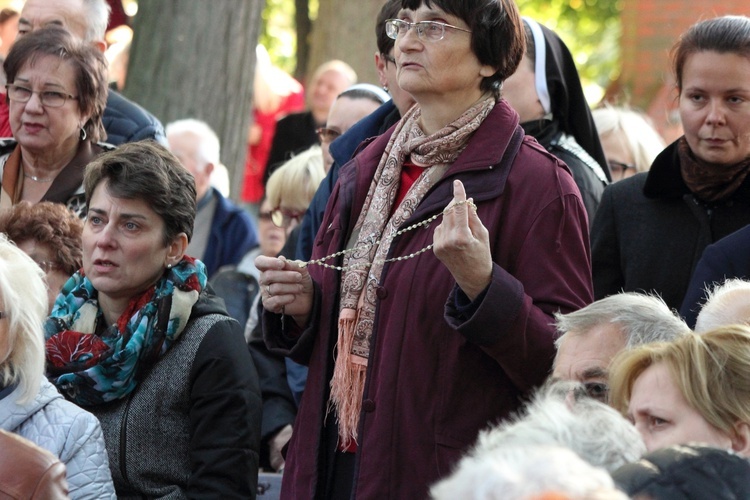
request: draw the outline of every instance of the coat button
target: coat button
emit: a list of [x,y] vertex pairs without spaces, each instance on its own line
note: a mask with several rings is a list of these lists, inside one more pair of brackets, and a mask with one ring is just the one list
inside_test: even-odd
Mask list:
[[365,399],[362,404],[362,408],[365,412],[369,413],[374,411],[376,406],[374,401],[370,399]]
[[376,294],[377,298],[381,300],[385,299],[388,295],[388,291],[385,287],[379,286],[376,290]]

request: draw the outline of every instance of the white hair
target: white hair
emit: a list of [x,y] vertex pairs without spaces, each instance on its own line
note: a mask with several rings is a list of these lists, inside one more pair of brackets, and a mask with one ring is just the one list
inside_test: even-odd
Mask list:
[[739,279],[729,279],[723,283],[717,284],[707,291],[707,300],[701,308],[696,320],[695,332],[704,332],[722,326],[733,324],[750,324],[750,281]]
[[0,305],[8,323],[7,341],[9,352],[5,358],[0,360],[0,382],[5,387],[17,383],[21,390],[18,402],[22,404],[34,398],[38,392],[44,372],[45,356],[43,324],[48,312],[48,305],[47,287],[44,280],[44,271],[25,253],[8,240],[6,234],[0,233],[0,294],[2,299]]
[[215,166],[220,164],[220,142],[218,137],[208,124],[202,121],[190,118],[179,120],[170,123],[166,126],[165,133],[168,138],[171,135],[178,135],[188,133],[195,135],[199,138],[199,142],[198,153],[200,156],[199,160],[206,164],[210,163]]
[[613,408],[587,396],[582,385],[576,382],[554,381],[537,391],[532,400],[518,414],[494,428],[481,432],[472,454],[481,455],[510,446],[544,445],[559,446],[570,449],[589,464],[612,471],[625,464],[639,459],[646,451],[645,444],[635,427]]
[[566,314],[555,313],[556,328],[560,336],[554,343],[559,348],[565,334],[577,335],[584,334],[593,328],[605,324],[616,324],[627,338],[626,348],[630,349],[636,346],[648,343],[673,340],[690,332],[690,329],[677,313],[671,310],[660,297],[633,292],[623,292],[599,300],[579,310]]
[[571,498],[593,500],[627,500],[628,496],[616,489],[612,479],[606,471],[588,464],[571,451],[562,447],[532,445],[528,446],[512,446],[486,453],[480,456],[472,456],[462,459],[456,471],[449,477],[431,487],[432,498],[436,500],[527,500],[539,495],[556,493]]
[[104,41],[105,39],[111,8],[106,0],[83,0],[82,2],[86,15],[87,26],[86,33],[86,42]]
[[666,146],[663,139],[650,122],[647,116],[632,109],[607,105],[591,111],[599,136],[603,137],[609,134],[614,134],[631,153],[637,172],[643,172],[649,170],[655,158]]

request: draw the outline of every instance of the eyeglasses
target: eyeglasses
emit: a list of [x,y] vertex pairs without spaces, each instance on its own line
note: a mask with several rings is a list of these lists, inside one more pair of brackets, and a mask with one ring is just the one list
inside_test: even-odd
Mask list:
[[290,226],[292,222],[299,222],[303,215],[303,212],[291,212],[279,207],[272,211],[271,214],[272,222],[278,227],[282,228],[286,228]]
[[396,64],[396,62],[395,58],[390,55],[382,53],[381,54],[382,58],[386,61],[391,63]]
[[34,91],[25,87],[20,86],[13,84],[6,84],[7,97],[12,101],[20,103],[27,103],[31,98],[32,94],[38,94],[40,101],[45,107],[56,108],[62,107],[66,103],[68,99],[77,100],[78,97],[58,91]]
[[448,24],[432,21],[422,21],[413,23],[399,19],[390,19],[385,22],[386,35],[390,38],[395,40],[406,35],[410,28],[415,27],[419,39],[433,42],[442,40],[445,34],[445,28],[449,28],[468,33],[472,31]]
[[259,221],[272,221],[272,212],[268,211],[270,212],[259,212],[258,217]]
[[35,261],[38,266],[47,274],[54,270],[58,270],[62,268],[62,264],[57,261]]
[[322,127],[315,130],[320,141],[324,143],[328,143],[333,142],[337,138],[343,134],[337,130],[324,127]]
[[623,178],[629,169],[636,170],[636,166],[632,164],[628,164],[614,160],[608,160],[610,171],[614,180],[618,180]]

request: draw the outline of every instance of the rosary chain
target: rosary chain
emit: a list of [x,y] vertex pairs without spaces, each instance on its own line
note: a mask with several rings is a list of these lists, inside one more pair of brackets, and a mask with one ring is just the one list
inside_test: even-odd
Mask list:
[[[430,244],[419,250],[408,255],[384,259],[377,260],[372,263],[363,263],[346,266],[339,266],[328,264],[325,261],[335,258],[339,256],[349,254],[360,248],[365,247],[371,248],[378,245],[382,240],[376,240],[373,244],[360,245],[350,249],[346,249],[324,257],[304,262],[299,262],[298,265],[303,268],[312,265],[319,265],[326,268],[341,271],[346,271],[352,269],[365,268],[370,267],[374,264],[382,264],[411,259],[433,248],[434,244]],[[476,212],[476,206],[470,199],[449,205],[446,209],[424,220],[397,231],[395,237],[423,226],[426,226],[451,209],[462,204],[467,204]]]

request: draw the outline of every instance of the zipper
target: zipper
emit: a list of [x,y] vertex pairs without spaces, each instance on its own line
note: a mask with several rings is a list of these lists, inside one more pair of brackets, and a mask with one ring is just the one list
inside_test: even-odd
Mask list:
[[132,397],[128,397],[122,418],[120,428],[119,445],[120,445],[119,449],[120,471],[125,483],[129,485],[129,481],[126,469],[126,425],[130,406],[132,401]]

